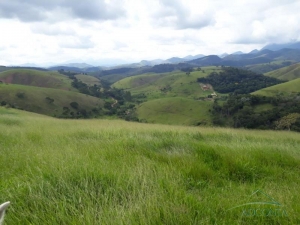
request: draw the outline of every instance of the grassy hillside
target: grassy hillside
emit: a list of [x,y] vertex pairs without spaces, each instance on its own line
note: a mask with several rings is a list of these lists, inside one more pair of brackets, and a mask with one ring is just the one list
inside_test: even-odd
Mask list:
[[76,78],[82,82],[85,83],[90,86],[93,86],[94,84],[99,85],[100,83],[99,79],[93,76],[88,75],[84,75],[80,74],[79,75],[75,75]]
[[138,108],[137,111],[139,118],[143,120],[152,123],[171,124],[184,125],[203,125],[210,124],[211,118],[210,120],[209,109],[212,103],[213,102],[207,101],[200,101],[189,99],[177,97],[171,98],[166,98],[151,100],[141,104]]
[[300,78],[300,63],[299,63],[288,66],[277,70],[266,73],[265,75],[268,76],[283,80],[293,80],[299,78]]
[[4,82],[5,83],[17,84],[33,86],[51,88],[53,88],[65,90],[70,90],[75,91],[75,90],[71,85],[72,80],[67,77],[56,72],[50,71],[43,71],[27,69],[11,69],[0,73],[0,81]]
[[[54,115],[59,116],[63,111],[63,107],[67,107],[71,108],[70,103],[76,101],[79,105],[79,109],[85,109],[89,111],[96,107],[103,105],[103,101],[97,98],[90,96],[85,95],[80,93],[50,88],[44,88],[31,86],[11,84],[0,84],[0,102],[4,101],[9,104],[17,108],[21,108],[28,111],[54,116]],[[52,103],[47,100],[47,97],[54,100]]]
[[[52,224],[180,224],[300,224],[299,188],[300,184],[300,154],[299,150],[300,140],[299,134],[291,132],[256,131],[209,128],[199,128],[131,123],[122,121],[96,120],[61,120],[8,109],[0,108],[0,202],[11,201],[6,218],[6,224]],[[256,204],[245,206],[240,205],[253,202],[269,202],[278,201],[277,205]],[[258,189],[262,191],[252,195]]]
[[184,72],[180,71],[158,74],[155,73],[139,75],[125,78],[113,84],[114,87],[130,91],[134,97],[142,99],[143,103],[139,105],[137,110],[138,118],[144,121],[154,123],[190,125],[203,124],[211,124],[211,119],[208,110],[212,103],[213,102],[205,100],[199,101],[199,99],[205,98],[215,91],[212,89],[203,89],[203,84],[197,83],[197,78],[208,76],[211,72],[217,72],[221,69],[217,67],[203,67],[201,71],[193,71],[188,75]]
[[259,74],[265,74],[271,71],[273,71],[281,68],[286,67],[295,62],[291,61],[286,61],[276,60],[278,61],[274,61],[266,63],[258,64],[248,65],[245,67]]
[[276,85],[253,92],[253,94],[268,96],[282,95],[286,96],[290,95],[294,95],[300,93],[300,78],[297,79],[293,80],[292,80],[288,82]]
[[155,99],[165,97],[185,97],[192,98],[196,99],[200,97],[205,97],[213,92],[213,90],[203,91],[200,86],[197,82],[197,78],[206,76],[214,71],[218,71],[220,69],[216,67],[203,67],[201,71],[195,71],[188,75],[187,76],[185,72],[179,71],[169,73],[155,74],[145,74],[136,76],[128,77],[117,82],[113,86],[117,88],[124,89],[130,91],[134,95],[144,94],[148,99]]

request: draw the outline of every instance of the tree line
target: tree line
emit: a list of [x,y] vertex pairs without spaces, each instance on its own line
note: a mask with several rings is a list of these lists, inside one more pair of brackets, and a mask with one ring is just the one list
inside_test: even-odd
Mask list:
[[[246,94],[242,95],[236,94],[230,94],[221,104],[220,100],[215,100],[211,112],[214,125],[223,126],[228,126],[236,128],[265,129],[276,129],[291,130],[300,132],[300,92],[298,96],[290,97],[284,97],[280,96],[270,97]],[[268,106],[265,110],[257,110],[259,106],[263,107]]]
[[248,94],[257,90],[285,82],[275,78],[269,77],[247,70],[237,68],[229,67],[223,67],[222,71],[218,73],[213,71],[209,76],[197,79],[198,82],[211,84],[214,88],[214,90],[220,93]]

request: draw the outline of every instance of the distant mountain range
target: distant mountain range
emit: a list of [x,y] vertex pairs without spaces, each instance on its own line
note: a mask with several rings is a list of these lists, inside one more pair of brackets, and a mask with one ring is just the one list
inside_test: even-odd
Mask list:
[[290,43],[280,44],[275,44],[275,43],[267,45],[260,50],[263,50],[267,49],[269,50],[276,51],[287,48],[292,49],[300,49],[300,42],[294,42]]
[[[138,71],[139,74],[144,71],[148,72],[159,71],[163,72],[162,68],[167,69],[168,71],[172,70],[171,68],[177,69],[183,67],[183,65],[194,66],[201,66],[220,65],[241,67],[258,64],[265,64],[277,61],[288,61],[292,63],[300,62],[300,42],[290,42],[292,43],[280,44],[271,44],[267,45],[260,50],[255,49],[248,53],[244,53],[240,51],[235,52],[231,54],[224,53],[220,55],[210,55],[206,56],[202,54],[194,55],[189,55],[181,58],[179,57],[173,57],[165,60],[161,59],[149,60],[143,60],[137,63],[125,64],[116,66],[106,67],[95,66],[82,62],[78,63],[72,62],[61,64],[47,68],[50,70],[58,70],[63,69],[69,71],[84,73],[98,73],[102,71],[107,71],[111,70],[113,71],[105,74],[112,74],[112,72],[126,71],[133,75]],[[27,64],[19,65],[25,67],[37,67],[37,64]],[[169,66],[163,66],[152,69],[151,68],[159,65],[163,65],[165,64],[172,64]],[[184,64],[179,66],[175,64]]]

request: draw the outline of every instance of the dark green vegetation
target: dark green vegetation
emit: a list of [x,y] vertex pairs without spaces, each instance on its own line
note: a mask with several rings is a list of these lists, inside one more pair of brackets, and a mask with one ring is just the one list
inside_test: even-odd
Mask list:
[[218,73],[216,72],[212,73],[206,77],[198,78],[197,81],[203,83],[208,83],[212,85],[217,92],[224,93],[247,94],[263,88],[281,83],[282,81],[278,80],[278,79],[265,76],[257,74],[251,71],[245,70],[229,67],[223,67],[222,71]]
[[[299,193],[300,179],[299,175],[300,169],[299,134],[292,132],[235,130],[231,129],[170,126],[133,123],[123,121],[101,120],[65,120],[52,118],[0,107],[0,202],[12,201],[6,216],[6,224],[15,224],[50,225],[57,224],[160,224],[269,224],[300,224],[300,198]],[[265,196],[257,194],[251,195],[258,188],[282,205],[278,206],[256,204],[249,207],[230,208],[247,203],[271,201]],[[248,216],[242,213],[246,210],[273,210],[273,215],[252,215]]]
[[220,126],[225,125],[237,128],[241,127],[245,128],[260,129],[286,129],[296,131],[300,131],[300,117],[298,117],[287,126],[278,126],[278,122],[287,116],[297,112],[300,116],[300,96],[293,96],[287,97],[281,96],[269,97],[257,95],[230,95],[223,104],[219,104],[218,101],[215,101],[211,111],[213,116],[213,121],[214,125]]

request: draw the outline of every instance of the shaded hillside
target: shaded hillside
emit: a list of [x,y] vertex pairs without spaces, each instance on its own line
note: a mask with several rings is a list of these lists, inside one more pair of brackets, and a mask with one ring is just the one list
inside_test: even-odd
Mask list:
[[[283,80],[291,80],[295,79],[300,78],[300,63],[296,63],[298,64],[294,64],[280,69],[264,74],[267,76],[272,77]],[[299,88],[300,90],[300,87]]]
[[[104,102],[103,100],[76,92],[60,90],[59,89],[45,88],[30,86],[11,84],[0,84],[0,99],[1,105],[7,105],[7,106],[21,109],[32,112],[53,116],[66,116],[70,117],[74,114],[74,117],[85,117],[93,115],[93,109],[99,109],[103,106]],[[70,104],[73,102],[77,102],[77,106],[74,104],[73,108]]]
[[60,74],[56,72],[48,71],[42,71],[30,69],[11,69],[0,73],[0,79],[3,83],[18,84],[33,86],[39,87],[52,88],[67,90],[75,90],[75,89],[71,87],[71,84],[72,80],[67,77]]

